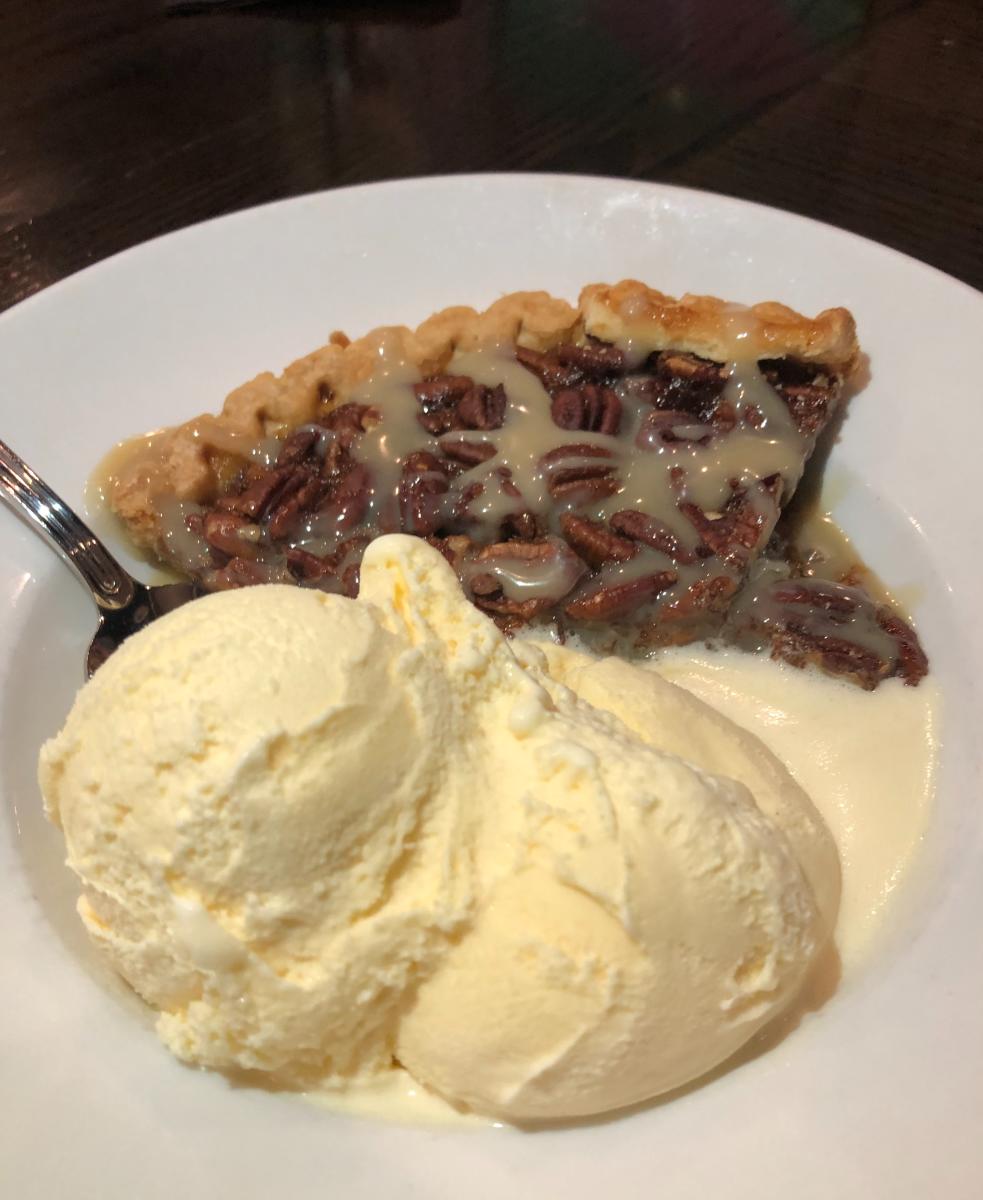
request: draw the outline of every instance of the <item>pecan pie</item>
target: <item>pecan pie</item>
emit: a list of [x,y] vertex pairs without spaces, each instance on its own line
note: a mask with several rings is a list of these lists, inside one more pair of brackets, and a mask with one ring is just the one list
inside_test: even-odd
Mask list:
[[230,394],[219,417],[202,417],[121,450],[110,471],[109,500],[136,541],[210,590],[276,580],[356,595],[361,554],[372,537],[397,530],[425,538],[443,550],[473,602],[509,629],[534,620],[581,632],[608,630],[648,647],[722,634],[770,645],[774,654],[800,664],[809,661],[870,687],[891,674],[916,683],[927,667],[916,637],[898,615],[840,579],[819,584],[776,548],[775,528],[858,360],[854,321],[845,309],[829,309],[810,320],[775,302],[746,308],[709,297],[671,298],[634,281],[585,287],[577,308],[543,293],[510,294],[481,314],[469,308],[444,309],[416,329],[382,328],[355,342],[340,335],[278,376],[264,374]]

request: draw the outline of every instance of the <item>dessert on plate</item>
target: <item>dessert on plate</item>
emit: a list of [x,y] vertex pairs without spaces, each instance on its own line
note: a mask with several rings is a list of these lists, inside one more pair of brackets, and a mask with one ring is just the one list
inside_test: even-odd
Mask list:
[[[158,1013],[158,1034],[181,1059],[281,1087],[357,1097],[405,1073],[455,1108],[520,1123],[596,1115],[649,1099],[706,1075],[792,1006],[822,964],[878,916],[916,848],[930,794],[934,749],[930,685],[916,689],[929,665],[915,633],[860,567],[798,537],[787,516],[808,460],[835,415],[859,357],[853,318],[840,308],[809,319],[773,302],[745,308],[707,297],[671,298],[631,281],[585,287],[577,308],[538,292],[507,296],[484,312],[448,308],[416,329],[382,328],[354,342],[341,335],[276,377],[265,374],[229,395],[222,412],[120,446],[101,471],[104,491],[135,541],[209,593],[135,634],[81,690],[63,730],[43,747],[39,772],[48,814],[63,830],[86,928],[119,972]],[[819,736],[835,708],[846,714],[837,746]],[[704,659],[694,641],[733,642]],[[741,650],[767,646],[776,663]],[[888,747],[885,729],[910,734]]]
[[356,596],[364,547],[381,533],[404,532],[425,538],[446,554],[472,601],[509,631],[530,623],[581,635],[596,645],[661,646],[714,636],[761,645],[798,666],[809,661],[870,688],[891,675],[916,684],[928,667],[916,635],[904,619],[849,578],[821,579],[778,524],[819,437],[832,420],[859,356],[854,323],[846,309],[829,309],[811,320],[778,303],[737,306],[711,297],[671,298],[634,281],[585,287],[576,308],[541,292],[507,295],[482,313],[459,307],[437,313],[415,330],[387,327],[352,342],[341,334],[276,377],[264,374],[230,394],[219,416],[205,416],[132,444],[114,456],[107,485],[109,503],[139,544],[210,591],[268,582],[293,583]]

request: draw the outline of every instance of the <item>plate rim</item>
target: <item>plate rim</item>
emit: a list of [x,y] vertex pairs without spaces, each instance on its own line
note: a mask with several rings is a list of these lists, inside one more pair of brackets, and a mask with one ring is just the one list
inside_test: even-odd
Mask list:
[[772,218],[776,216],[849,239],[861,245],[929,272],[983,304],[983,291],[915,256],[841,226],[805,214],[726,193],[671,183],[625,177],[562,172],[530,172],[488,171],[400,177],[348,184],[298,193],[208,217],[156,234],[71,271],[4,309],[0,314],[0,321],[35,304],[43,296],[128,256],[195,231],[202,231],[219,224],[227,225],[265,213],[296,206],[301,207],[330,197],[382,191],[413,190],[434,185],[496,183],[546,183],[561,182],[578,186],[618,185],[668,193],[679,198],[734,206],[735,211],[745,211]]

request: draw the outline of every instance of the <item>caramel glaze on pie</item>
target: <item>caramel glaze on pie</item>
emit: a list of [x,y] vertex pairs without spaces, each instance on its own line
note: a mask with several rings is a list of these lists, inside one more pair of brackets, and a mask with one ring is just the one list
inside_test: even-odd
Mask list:
[[292,582],[355,595],[363,547],[380,533],[400,531],[428,538],[447,555],[472,600],[508,629],[532,621],[621,641],[627,632],[641,648],[717,635],[760,645],[799,665],[812,662],[870,688],[892,674],[916,684],[928,667],[911,626],[848,579],[820,580],[783,548],[776,524],[858,361],[854,319],[840,307],[809,319],[775,302],[742,307],[703,295],[672,298],[631,280],[584,288],[577,309],[542,292],[507,295],[484,312],[450,307],[416,328],[381,328],[354,342],[340,334],[277,377],[265,373],[230,394],[221,412],[127,444],[112,455],[106,491],[135,541],[210,590],[270,581]]

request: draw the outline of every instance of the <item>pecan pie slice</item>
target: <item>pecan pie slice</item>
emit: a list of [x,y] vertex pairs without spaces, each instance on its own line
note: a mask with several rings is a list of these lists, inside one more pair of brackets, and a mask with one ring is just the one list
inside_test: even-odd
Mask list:
[[829,309],[810,320],[775,302],[746,308],[699,295],[673,299],[635,281],[585,287],[577,309],[542,292],[508,295],[482,313],[460,307],[439,312],[416,329],[380,329],[353,343],[341,334],[276,377],[264,374],[229,395],[220,417],[202,417],[115,455],[109,499],[136,541],[210,590],[275,580],[355,595],[361,554],[372,537],[397,530],[429,539],[446,553],[473,602],[509,629],[532,620],[584,632],[604,630],[649,647],[716,635],[768,643],[774,653],[796,663],[812,662],[868,686],[896,673],[915,683],[926,667],[916,636],[897,615],[840,582],[799,581],[787,559],[774,579],[757,569],[821,432],[831,419],[859,355],[853,321],[846,309]]

